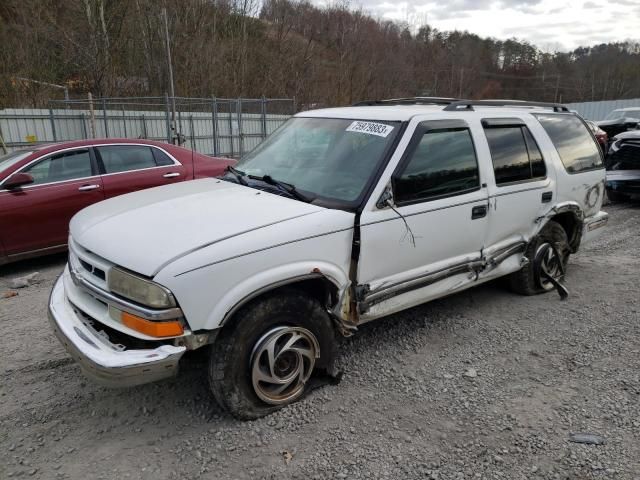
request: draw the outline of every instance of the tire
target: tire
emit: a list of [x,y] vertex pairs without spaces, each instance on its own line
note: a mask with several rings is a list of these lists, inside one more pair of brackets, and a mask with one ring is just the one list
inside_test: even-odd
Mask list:
[[608,198],[612,203],[628,201],[630,197],[624,194],[614,191],[610,189],[607,189],[607,196]]
[[[563,269],[567,267],[570,251],[567,235],[563,227],[552,219],[543,228],[540,232],[530,243],[525,251],[525,255],[529,261],[522,269],[512,274],[508,277],[510,287],[512,291],[522,295],[534,295],[547,292],[555,289],[548,281],[543,279],[540,272],[541,264],[537,259],[547,245],[552,245],[561,257]],[[562,276],[557,268],[553,275],[556,279],[561,279]]]
[[[316,300],[295,289],[287,289],[275,294],[257,299],[242,309],[230,320],[231,324],[225,327],[211,347],[209,366],[209,382],[212,393],[219,405],[238,419],[249,420],[264,416],[300,399],[307,393],[307,382],[313,368],[332,371],[335,355],[336,339],[332,321]],[[294,378],[282,393],[276,391],[283,385],[259,380],[266,377],[279,381]],[[268,353],[270,346],[275,355],[270,357]],[[290,349],[283,348],[293,341]],[[310,356],[316,357],[312,363]]]

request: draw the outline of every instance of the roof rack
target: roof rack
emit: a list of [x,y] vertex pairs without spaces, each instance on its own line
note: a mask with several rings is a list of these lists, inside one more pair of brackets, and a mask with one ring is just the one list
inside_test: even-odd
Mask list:
[[380,106],[403,105],[448,105],[460,101],[460,99],[443,97],[409,97],[405,98],[401,98],[377,100],[371,100],[354,103],[352,106]]
[[514,100],[457,100],[459,101],[450,102],[443,110],[445,111],[474,110],[473,106],[489,106],[498,107],[507,106],[530,107],[535,107],[552,108],[554,112],[569,112],[569,109],[564,105],[555,103],[537,102]]

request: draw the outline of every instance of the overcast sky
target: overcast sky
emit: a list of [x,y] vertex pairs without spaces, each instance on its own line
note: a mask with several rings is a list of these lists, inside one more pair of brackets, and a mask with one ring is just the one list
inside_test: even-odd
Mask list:
[[[543,0],[403,0],[350,0],[354,8],[360,6],[375,17],[405,21],[413,25],[427,23],[440,30],[466,30],[479,35],[505,39],[514,37],[529,41],[546,51],[569,50],[579,46],[590,46],[609,41],[640,40],[640,0],[602,0],[580,1]],[[314,0],[319,4],[326,4],[327,0]]]

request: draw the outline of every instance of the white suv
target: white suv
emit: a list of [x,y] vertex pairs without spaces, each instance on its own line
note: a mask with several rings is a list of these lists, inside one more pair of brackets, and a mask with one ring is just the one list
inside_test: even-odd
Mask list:
[[332,372],[338,334],[350,336],[362,323],[507,275],[514,291],[529,295],[555,289],[565,297],[562,281],[568,256],[601,230],[609,218],[601,209],[605,175],[600,149],[585,122],[562,106],[511,101],[456,101],[448,99],[419,98],[372,102],[365,105],[305,112],[296,115],[220,179],[196,180],[125,195],[93,205],[74,216],[70,226],[70,262],[51,293],[49,309],[54,331],[88,376],[108,385],[121,386],[150,382],[174,375],[185,352],[207,346],[210,353],[209,382],[216,401],[238,418],[256,418],[300,398],[306,392],[313,369]]

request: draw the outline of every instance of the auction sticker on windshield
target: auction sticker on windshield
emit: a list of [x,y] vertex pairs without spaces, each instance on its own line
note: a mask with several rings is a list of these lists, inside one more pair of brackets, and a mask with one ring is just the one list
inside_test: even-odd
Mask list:
[[381,137],[387,137],[395,127],[384,124],[372,122],[360,121],[354,121],[347,127],[346,132],[352,132],[363,133],[380,136]]

